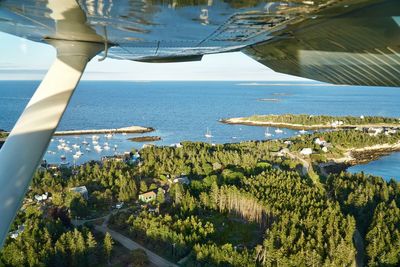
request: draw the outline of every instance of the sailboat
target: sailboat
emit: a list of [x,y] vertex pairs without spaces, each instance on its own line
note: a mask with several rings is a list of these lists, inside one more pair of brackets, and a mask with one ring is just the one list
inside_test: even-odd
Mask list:
[[273,134],[269,133],[269,127],[267,127],[265,133],[264,134],[266,138],[273,136],[271,135]]
[[211,131],[209,131],[208,127],[207,130],[205,134],[206,139],[207,138],[209,138],[213,137],[211,133]]

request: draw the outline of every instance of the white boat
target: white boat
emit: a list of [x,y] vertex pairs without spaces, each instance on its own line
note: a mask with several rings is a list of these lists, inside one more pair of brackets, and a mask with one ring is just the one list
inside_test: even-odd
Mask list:
[[92,150],[88,147],[87,147],[84,149],[88,152],[90,152]]
[[106,133],[105,138],[110,139],[114,136],[110,133],[111,134],[107,134]]
[[101,152],[103,150],[100,145],[96,145],[93,147],[96,152]]
[[98,141],[94,141],[96,140],[92,141],[92,144],[96,146],[99,144]]
[[307,131],[303,129],[304,130],[300,130],[299,133],[302,134],[306,134],[307,132]]
[[85,154],[80,151],[78,151],[74,154],[76,155],[80,156],[79,157]]
[[269,133],[269,128],[268,126],[264,134],[266,138],[273,136],[271,135],[273,134]]
[[63,147],[64,151],[68,152],[71,151],[71,148],[67,146],[65,146]]
[[66,160],[66,156],[65,155],[61,155],[60,157],[62,161]]
[[82,140],[82,145],[86,145],[85,146],[89,144],[86,140],[85,138],[83,142]]
[[206,138],[210,138],[213,137],[211,133],[211,131],[209,131],[208,127],[205,135]]
[[59,139],[58,142],[61,143],[65,143],[65,139]]
[[52,142],[54,142],[54,139],[49,140]]
[[92,138],[93,141],[97,141],[101,138],[97,135],[93,135]]
[[74,144],[72,145],[73,149],[77,150],[80,149],[80,146],[76,144]]
[[107,145],[107,146],[102,147],[105,148],[103,149],[107,151],[110,150],[110,146]]
[[122,135],[125,136],[128,134],[124,132],[123,131]]
[[58,151],[59,150],[62,150],[63,149],[65,145],[60,144],[60,145],[57,146]]
[[80,158],[80,156],[76,154],[74,154],[73,157],[74,160],[76,160]]
[[278,129],[275,130],[275,133],[283,133],[283,130],[282,130],[278,128]]

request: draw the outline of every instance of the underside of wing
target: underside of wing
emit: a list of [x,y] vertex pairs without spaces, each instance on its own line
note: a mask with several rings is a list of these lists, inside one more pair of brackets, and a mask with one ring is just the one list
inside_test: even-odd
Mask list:
[[243,51],[249,56],[277,72],[298,76],[335,84],[379,86],[400,86],[400,1],[396,0],[372,1],[353,3],[358,1],[344,1],[297,23],[293,24],[276,34],[270,40],[248,47]]

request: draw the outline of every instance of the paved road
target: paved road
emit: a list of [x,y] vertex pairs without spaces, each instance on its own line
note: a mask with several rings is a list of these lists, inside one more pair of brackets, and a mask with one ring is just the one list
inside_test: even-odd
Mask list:
[[130,250],[138,249],[142,249],[146,252],[150,262],[151,262],[157,266],[164,267],[177,267],[179,266],[173,263],[172,263],[149,250],[137,243],[125,236],[117,232],[110,229],[106,226],[105,225],[97,226],[96,224],[95,228],[96,230],[101,232],[105,234],[107,231],[112,237],[112,238],[120,243],[125,247]]

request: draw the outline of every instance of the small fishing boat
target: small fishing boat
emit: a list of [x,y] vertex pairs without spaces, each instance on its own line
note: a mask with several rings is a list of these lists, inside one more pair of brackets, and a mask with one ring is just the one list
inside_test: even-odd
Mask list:
[[284,130],[282,130],[278,128],[278,129],[275,130],[275,133],[279,133],[279,134],[284,132],[282,131]]
[[307,131],[303,129],[304,130],[300,130],[299,133],[302,134],[306,134],[307,132]]
[[206,139],[207,138],[209,138],[213,137],[210,130],[207,128],[207,130],[205,134]]
[[269,128],[268,126],[264,134],[266,138],[273,136],[271,135],[273,134],[269,133]]

